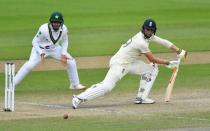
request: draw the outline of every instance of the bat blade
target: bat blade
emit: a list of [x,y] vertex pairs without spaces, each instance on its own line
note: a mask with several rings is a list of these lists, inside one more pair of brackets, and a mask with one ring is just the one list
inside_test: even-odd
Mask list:
[[173,72],[168,85],[166,91],[165,98],[165,102],[169,102],[172,94],[172,92],[176,78],[179,70],[179,68],[175,68],[173,71]]
[[168,85],[166,91],[165,98],[165,102],[169,102],[172,94],[172,92],[176,78],[179,70],[179,66],[181,62],[181,60],[185,61],[187,56],[187,52],[185,50],[184,52],[184,57],[183,58],[179,57],[177,57],[177,59],[179,63],[178,67],[174,69],[171,77]]

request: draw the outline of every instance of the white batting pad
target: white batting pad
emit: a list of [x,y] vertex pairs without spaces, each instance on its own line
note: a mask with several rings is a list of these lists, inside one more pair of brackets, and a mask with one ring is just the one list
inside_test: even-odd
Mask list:
[[142,98],[143,100],[147,98],[153,85],[155,80],[157,76],[159,71],[158,72],[158,68],[157,65],[155,65],[152,71],[150,72],[152,73],[148,73],[141,76],[140,85],[137,96],[138,97]]
[[100,84],[93,85],[84,92],[78,95],[77,97],[84,100],[89,100],[102,96],[106,93],[103,87],[103,84],[99,83]]

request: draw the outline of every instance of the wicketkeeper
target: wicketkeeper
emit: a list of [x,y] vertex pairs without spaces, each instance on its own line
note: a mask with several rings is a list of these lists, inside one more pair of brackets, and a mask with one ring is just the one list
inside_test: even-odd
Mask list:
[[80,81],[78,75],[76,63],[74,58],[67,52],[68,44],[68,30],[64,23],[63,15],[59,12],[55,12],[50,15],[49,23],[42,24],[37,33],[33,39],[32,44],[33,45],[30,57],[28,61],[23,65],[17,73],[14,81],[15,85],[19,84],[24,78],[33,68],[47,57],[51,57],[55,59],[61,61],[66,67],[67,65],[67,72],[69,77],[70,83],[71,83],[69,88],[72,89],[82,89],[86,87],[79,83],[81,82]]
[[[121,47],[115,55],[111,58],[110,63],[110,68],[105,78],[102,82],[93,85],[81,94],[73,96],[72,103],[73,108],[76,109],[82,102],[93,99],[97,97],[101,96],[110,91],[114,88],[117,82],[128,73],[136,74],[140,76],[140,83],[137,95],[135,101],[136,104],[152,104],[156,102],[148,97],[149,93],[158,74],[158,64],[162,64],[169,68],[174,68],[178,66],[179,62],[176,60],[170,61],[161,59],[153,55],[153,54],[149,48],[149,44],[152,42],[162,45],[168,48],[177,53],[179,57],[184,58],[185,51],[180,49],[168,40],[159,37],[155,35],[157,29],[155,21],[151,19],[147,19],[142,26],[141,31],[131,38],[124,44]],[[145,63],[142,59],[141,55],[143,55],[152,63]]]

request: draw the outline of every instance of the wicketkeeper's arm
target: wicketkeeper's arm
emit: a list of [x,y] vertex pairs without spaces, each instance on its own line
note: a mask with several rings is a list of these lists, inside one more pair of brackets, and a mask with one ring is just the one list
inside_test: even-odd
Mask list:
[[66,55],[67,53],[68,48],[69,44],[68,32],[67,28],[64,32],[63,30],[62,44],[62,50],[61,51],[62,55]]
[[41,55],[43,52],[41,48],[40,49],[39,41],[43,39],[44,35],[42,32],[43,32],[41,28],[40,27],[37,33],[34,37],[32,41],[32,44],[36,51]]

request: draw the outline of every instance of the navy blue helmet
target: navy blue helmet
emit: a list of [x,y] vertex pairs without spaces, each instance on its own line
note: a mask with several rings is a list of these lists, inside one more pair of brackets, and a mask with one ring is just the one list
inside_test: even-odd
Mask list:
[[144,34],[144,29],[152,30],[154,33],[155,34],[157,29],[156,24],[156,22],[152,19],[149,19],[145,20],[143,25],[142,26],[142,31]]

